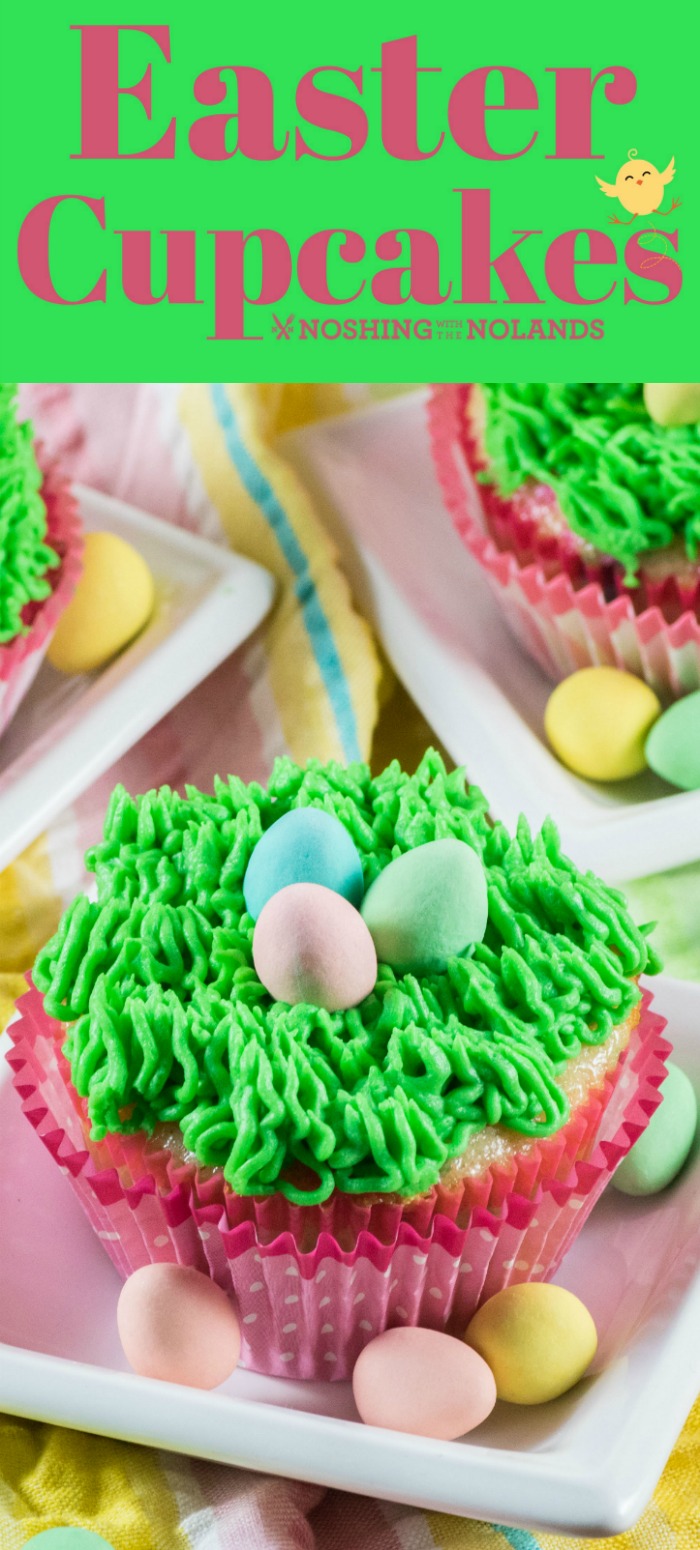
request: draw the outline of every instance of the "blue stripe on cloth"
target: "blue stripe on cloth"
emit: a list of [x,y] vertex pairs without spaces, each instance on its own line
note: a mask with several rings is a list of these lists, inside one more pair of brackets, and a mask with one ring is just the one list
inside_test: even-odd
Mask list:
[[222,384],[211,384],[212,399],[217,419],[224,435],[227,451],[247,492],[256,503],[273,531],[286,560],[295,575],[294,587],[315,658],[332,708],[344,754],[348,761],[359,760],[361,756],[355,714],[349,687],[333,633],[318,596],[305,554],[284,509],[272,488],[241,439],[237,421]]
[[493,1529],[503,1536],[508,1546],[513,1550],[541,1550],[540,1542],[528,1531],[521,1528],[504,1526],[499,1524],[492,1524]]

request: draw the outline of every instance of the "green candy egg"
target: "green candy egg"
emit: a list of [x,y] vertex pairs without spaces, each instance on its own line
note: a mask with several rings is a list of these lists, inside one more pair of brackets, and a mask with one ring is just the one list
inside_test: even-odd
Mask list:
[[700,691],[696,691],[678,701],[667,709],[653,726],[646,740],[645,753],[648,764],[655,773],[673,785],[688,791],[700,789]]
[[662,1088],[662,1103],[652,1116],[648,1125],[614,1174],[613,1184],[622,1193],[633,1196],[644,1196],[656,1193],[665,1188],[681,1170],[690,1152],[696,1132],[698,1113],[694,1090],[687,1076],[679,1067],[669,1063],[667,1076]]
[[488,915],[486,876],[479,856],[465,842],[449,838],[425,843],[393,860],[371,885],[361,905],[361,913],[373,938],[378,959],[398,972],[425,973],[443,971],[450,958],[460,954],[471,944],[481,941],[485,933]]

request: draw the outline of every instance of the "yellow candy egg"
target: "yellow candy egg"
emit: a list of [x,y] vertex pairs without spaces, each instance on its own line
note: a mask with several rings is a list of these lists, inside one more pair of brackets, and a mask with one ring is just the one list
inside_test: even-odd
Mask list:
[[644,388],[644,402],[650,417],[663,427],[668,428],[690,425],[700,421],[700,383],[645,383]]
[[551,746],[561,761],[575,773],[588,779],[607,782],[622,780],[640,773],[647,767],[644,748],[648,732],[661,713],[661,705],[654,691],[642,680],[632,674],[605,666],[582,669],[562,681],[551,694],[545,712],[545,731]]
[[48,651],[48,658],[53,667],[66,674],[77,674],[90,672],[104,665],[129,643],[144,627],[153,611],[154,587],[152,575],[144,559],[129,543],[109,532],[89,532],[85,539],[82,574],[73,597],[61,617]]
[[591,1314],[576,1296],[559,1286],[533,1282],[509,1286],[487,1301],[472,1318],[464,1338],[486,1361],[495,1378],[498,1398],[515,1404],[530,1405],[552,1400],[569,1390],[585,1373],[597,1350],[597,1333]]

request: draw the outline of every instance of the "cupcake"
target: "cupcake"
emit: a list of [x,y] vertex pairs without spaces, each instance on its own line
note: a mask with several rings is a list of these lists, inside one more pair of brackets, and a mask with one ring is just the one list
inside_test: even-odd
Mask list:
[[667,698],[700,686],[700,525],[696,511],[700,489],[700,425],[680,422],[676,403],[669,423],[658,423],[656,398],[637,383],[497,384],[435,389],[431,409],[433,448],[446,499],[461,535],[485,569],[512,625],[549,672],[558,677],[587,665],[612,665],[636,672]]
[[75,504],[57,469],[42,469],[33,443],[31,423],[17,421],[15,384],[0,384],[0,735],[7,726],[37,672],[59,618],[74,589],[80,567],[80,527]]
[[[522,819],[515,836],[490,821],[482,794],[430,751],[412,776],[394,763],[375,778],[366,767],[277,762],[268,786],[216,779],[213,794],[162,789],[134,799],[119,787],[112,796],[102,840],[86,857],[96,881],[96,899],[78,896],[36,961],[33,985],[12,1028],[14,1078],[25,1112],[72,1184],[105,1247],[124,1277],[150,1261],[175,1260],[205,1271],[238,1300],[244,1335],[243,1363],[260,1371],[298,1377],[346,1377],[364,1344],[382,1329],[404,1323],[461,1331],[479,1302],[513,1281],[551,1277],[615,1167],[657,1107],[668,1046],[637,980],[658,967],[646,930],[633,924],[622,895],[565,859],[551,821],[534,837]],[[354,912],[379,949],[375,983],[351,1006],[352,992],[327,993],[336,968],[323,972],[323,932],[307,953],[292,908],[316,888],[329,926],[336,909]],[[279,950],[299,964],[305,998],[274,999],[263,946],[265,912],[282,901],[288,924]],[[314,847],[284,853],[290,825],[310,814],[329,829]]]

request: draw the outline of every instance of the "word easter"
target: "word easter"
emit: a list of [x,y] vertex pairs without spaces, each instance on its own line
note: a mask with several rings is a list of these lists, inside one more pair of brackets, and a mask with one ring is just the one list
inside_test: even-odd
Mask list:
[[[388,307],[402,307],[410,298],[422,307],[542,303],[549,295],[576,308],[601,305],[617,290],[618,253],[610,234],[583,225],[547,238],[535,219],[531,229],[516,228],[506,246],[492,243],[490,189],[466,186],[471,173],[449,192],[450,252],[459,256],[456,273],[446,276],[445,235],[407,224],[368,235],[336,224],[312,232],[293,248],[285,234],[271,226],[206,231],[128,229],[95,194],[60,193],[39,201],[25,217],[18,237],[18,264],[24,283],[41,301],[64,306],[105,302],[116,284],[133,305],[198,305],[205,285],[213,296],[213,340],[261,339],[250,310],[277,305],[295,284],[308,301],[335,309],[353,306],[362,295]],[[261,68],[223,63],[204,70],[193,81],[190,113],[167,99],[167,65],[172,61],[169,26],[84,25],[76,27],[81,47],[81,143],[73,161],[106,161],[167,161],[187,157],[205,163],[236,164],[235,158],[258,162],[346,161],[361,155],[370,134],[378,134],[389,161],[422,162],[438,157],[449,142],[473,162],[511,162],[532,153],[539,136],[530,116],[539,110],[538,91],[532,77],[510,65],[470,69],[458,79],[447,97],[444,128],[428,134],[421,119],[422,92],[440,69],[420,63],[416,35],[383,43],[380,64],[370,67],[380,80],[376,126],[364,104],[365,72],[338,64],[313,66],[300,77],[295,90],[296,123],[280,124],[273,82]],[[552,67],[554,98],[553,148],[546,160],[586,162],[603,159],[593,148],[593,107],[602,94],[614,106],[632,102],[637,79],[625,66],[598,70]],[[626,239],[622,302],[657,306],[674,300],[682,286],[681,268],[668,249],[678,250],[677,232],[665,232],[666,248],[651,261],[643,240],[655,231],[652,224]],[[78,297],[62,295],[51,260],[68,220],[83,221],[79,230],[106,244],[91,284]],[[137,82],[125,85],[120,73],[120,36],[126,32],[144,34],[160,55],[156,96],[151,63]],[[124,149],[119,110],[124,97],[138,106],[142,134],[138,149]],[[490,127],[507,113],[514,148],[496,150]],[[530,113],[527,131],[517,132],[523,111]],[[578,277],[584,269],[590,273],[583,294]],[[115,246],[120,258],[117,275],[112,273]],[[166,277],[155,290],[155,268]]]

